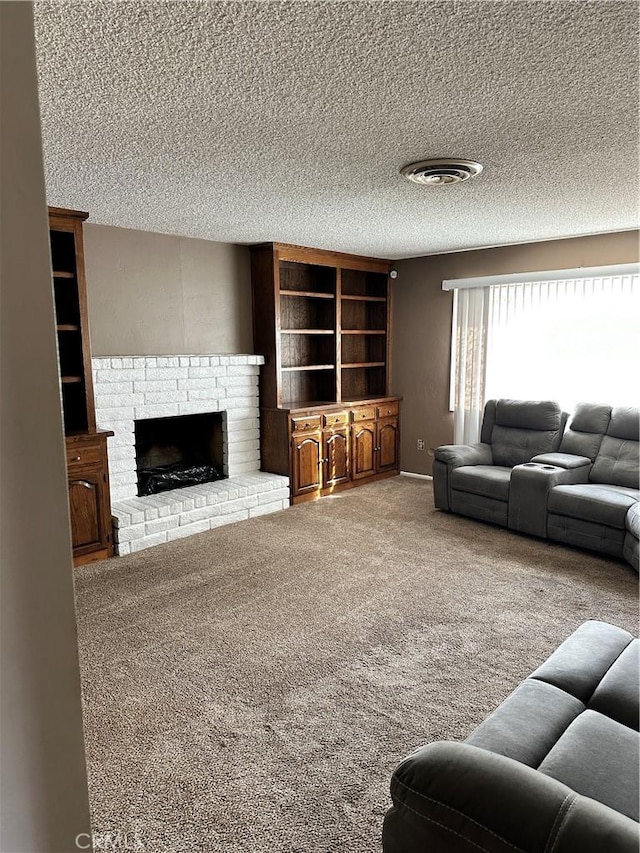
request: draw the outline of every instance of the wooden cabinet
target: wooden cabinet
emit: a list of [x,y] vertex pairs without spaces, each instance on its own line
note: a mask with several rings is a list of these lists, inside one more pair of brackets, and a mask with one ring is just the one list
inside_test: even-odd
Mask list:
[[[313,498],[378,477],[398,473],[398,398],[389,396],[391,312],[391,262],[276,243],[256,246],[251,248],[254,344],[256,353],[266,356],[260,376],[261,419],[261,453],[263,470],[290,476],[292,502]],[[381,430],[379,422],[384,417],[394,417],[394,425]]]
[[376,463],[376,473],[388,471],[397,471],[399,464],[399,426],[397,417],[378,421],[376,427],[377,452]]
[[[290,421],[291,435],[291,497],[300,500],[305,496],[316,497],[350,481],[351,460],[350,447],[349,412],[332,412],[319,416],[292,416]],[[324,427],[319,430],[320,422]]]
[[292,477],[291,490],[293,496],[301,496],[318,492],[322,487],[322,432],[311,432],[309,433],[295,434],[292,441]]
[[322,488],[331,489],[349,482],[351,478],[350,436],[348,428],[326,430],[323,434],[323,465]]
[[112,433],[96,429],[88,322],[82,226],[88,214],[59,208],[49,208],[49,227],[62,405],[66,443],[70,514],[74,561],[75,565],[107,557],[113,554],[106,440]]
[[67,437],[67,455],[69,500],[73,551],[76,564],[109,557],[112,552],[112,537],[106,445],[107,433],[97,433]]
[[357,421],[352,426],[352,444],[353,450],[352,461],[353,479],[360,479],[388,472],[397,473],[399,466],[399,431],[398,418],[394,417],[375,421]]

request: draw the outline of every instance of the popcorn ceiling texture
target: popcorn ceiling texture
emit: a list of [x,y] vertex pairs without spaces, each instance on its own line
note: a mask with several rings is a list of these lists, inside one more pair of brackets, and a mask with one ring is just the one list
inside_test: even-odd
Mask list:
[[[638,99],[638,5],[628,2],[444,2],[300,2],[36,3],[35,14],[48,203],[90,210],[92,222],[231,242],[282,241],[378,256],[396,257],[637,227]],[[397,172],[407,162],[437,155],[479,159],[486,171],[466,184],[440,188],[419,187],[405,182]]]

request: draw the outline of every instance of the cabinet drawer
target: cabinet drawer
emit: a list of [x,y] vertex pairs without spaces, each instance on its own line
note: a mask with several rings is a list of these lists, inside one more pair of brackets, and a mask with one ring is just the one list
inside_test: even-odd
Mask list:
[[398,415],[399,411],[399,405],[397,401],[377,406],[377,417],[381,418]]
[[363,406],[352,409],[353,419],[354,422],[367,420],[371,420],[375,419],[376,413],[376,408],[373,406]]
[[102,449],[99,445],[91,444],[78,444],[67,446],[66,450],[67,466],[75,466],[97,464],[102,462]]
[[348,412],[331,412],[333,413],[328,413],[323,416],[323,424],[325,427],[329,427],[348,424],[349,419]]
[[305,432],[313,430],[317,430],[321,428],[321,417],[319,416],[293,417],[291,419],[293,432]]

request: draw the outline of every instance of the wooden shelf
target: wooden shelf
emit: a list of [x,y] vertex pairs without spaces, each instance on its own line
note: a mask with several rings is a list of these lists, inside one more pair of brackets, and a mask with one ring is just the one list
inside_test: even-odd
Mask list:
[[317,329],[308,328],[304,329],[281,329],[281,334],[300,335],[333,335],[336,331],[333,329]]
[[80,331],[80,326],[76,324],[58,324],[56,327],[57,331],[71,331],[75,332]]
[[385,367],[385,361],[378,361],[376,362],[361,362],[342,364],[342,369],[370,368],[368,367]]
[[53,277],[61,279],[75,279],[75,273],[66,271],[53,271]]
[[373,329],[361,329],[345,330],[343,329],[341,333],[344,335],[386,335],[386,330]]
[[312,291],[299,291],[280,289],[279,293],[282,296],[291,297],[301,297],[325,299],[335,299],[335,295],[331,293]]
[[311,371],[322,370],[331,370],[335,369],[335,364],[317,364],[315,365],[309,365],[293,366],[283,367],[280,369],[284,372]]
[[79,383],[83,382],[83,376],[74,376],[68,375],[60,377],[63,384],[70,384]]
[[340,297],[344,300],[358,301],[371,302],[387,302],[386,297],[369,296],[357,295],[349,295],[343,293]]

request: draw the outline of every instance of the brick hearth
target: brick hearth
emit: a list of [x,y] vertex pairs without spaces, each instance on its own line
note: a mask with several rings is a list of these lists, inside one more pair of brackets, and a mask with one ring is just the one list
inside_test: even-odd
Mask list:
[[[258,375],[264,357],[253,355],[209,355],[201,356],[113,357],[92,359],[97,424],[99,428],[112,430],[115,434],[108,442],[111,491],[117,554],[124,554],[240,520],[282,509],[289,505],[288,478],[260,471]],[[134,420],[221,411],[223,430],[223,471],[228,479],[144,497],[137,497]]]

